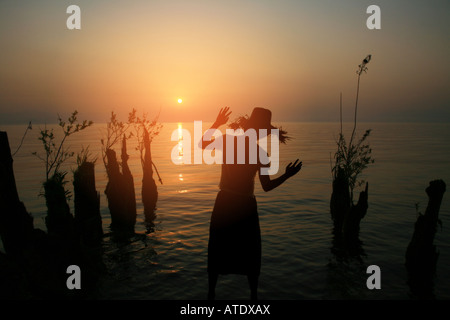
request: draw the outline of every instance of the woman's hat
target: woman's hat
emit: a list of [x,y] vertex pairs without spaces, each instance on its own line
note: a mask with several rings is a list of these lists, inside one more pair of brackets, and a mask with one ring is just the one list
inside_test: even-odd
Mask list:
[[251,116],[248,120],[247,125],[249,128],[260,129],[277,129],[276,127],[271,124],[271,120],[272,114],[270,110],[264,108],[256,107],[255,107],[252,112]]
[[[258,107],[254,108],[250,117],[246,116],[248,115],[238,117],[236,120],[229,124],[229,127],[234,130],[241,128],[245,130],[251,128],[259,130],[260,129],[265,129],[269,130],[274,129],[279,129],[278,135],[280,143],[285,143],[291,139],[287,134],[286,130],[284,130],[280,127],[273,126],[271,123],[272,114],[270,110],[263,108]],[[266,133],[270,134],[271,132],[269,131]]]

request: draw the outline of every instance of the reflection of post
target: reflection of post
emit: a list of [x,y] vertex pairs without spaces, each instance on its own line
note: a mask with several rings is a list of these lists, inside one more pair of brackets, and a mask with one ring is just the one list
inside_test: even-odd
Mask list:
[[[175,141],[178,143],[172,148],[171,155],[171,159],[174,164],[178,165],[187,164],[191,164],[191,137],[190,133],[187,129],[183,129],[181,123],[179,123],[178,128],[173,131],[171,137],[171,141]],[[201,160],[202,154],[200,153],[200,164]]]
[[437,226],[439,221],[438,216],[443,196],[446,190],[446,186],[443,180],[436,180],[430,182],[429,186],[426,190],[429,200],[425,214],[420,214],[415,224],[415,230],[406,252],[406,260],[405,264],[408,274],[408,284],[414,297],[423,299],[434,298],[433,290],[434,286],[434,278],[438,256],[435,244],[433,244]]
[[182,125],[180,122],[178,125],[178,158],[181,163],[182,163],[183,151],[183,136],[182,131],[183,133]]
[[27,212],[24,204],[20,202],[16,186],[13,168],[13,161],[10,150],[7,133],[5,132],[0,132],[0,233],[6,253],[13,255],[20,254],[31,238],[33,234],[33,219]]

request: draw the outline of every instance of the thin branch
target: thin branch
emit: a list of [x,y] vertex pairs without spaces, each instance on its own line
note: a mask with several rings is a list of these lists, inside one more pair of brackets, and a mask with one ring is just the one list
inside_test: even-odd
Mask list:
[[343,126],[342,111],[342,91],[340,94],[340,133],[342,136],[343,132]]
[[14,153],[13,152],[12,157],[14,157],[17,152],[18,152],[22,145],[24,141],[26,135],[28,131],[32,129],[31,121],[30,121],[26,130],[25,131],[25,132],[18,147]]
[[349,145],[351,146],[355,133],[356,129],[357,117],[357,111],[359,95],[360,81],[360,77],[362,73],[367,71],[367,69],[366,65],[370,62],[371,58],[370,54],[365,57],[362,62],[358,67],[359,67],[357,71],[356,72],[358,75],[357,85],[356,96],[355,109],[354,122],[354,126],[351,137]]
[[354,125],[352,133],[349,144],[349,146],[351,146],[355,133],[356,129],[357,117],[357,110],[359,95],[360,81],[360,77],[361,73],[359,73],[358,76],[357,86],[356,97],[355,109],[354,116]]
[[152,160],[152,164],[158,176],[159,181],[162,185],[163,184],[162,180],[156,167],[156,166]]

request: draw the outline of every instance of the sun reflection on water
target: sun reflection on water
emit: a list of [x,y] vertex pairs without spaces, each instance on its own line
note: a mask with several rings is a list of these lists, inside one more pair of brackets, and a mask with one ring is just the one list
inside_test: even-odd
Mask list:
[[178,123],[178,159],[182,164],[183,152],[183,137],[182,133],[183,129],[182,127],[182,123]]

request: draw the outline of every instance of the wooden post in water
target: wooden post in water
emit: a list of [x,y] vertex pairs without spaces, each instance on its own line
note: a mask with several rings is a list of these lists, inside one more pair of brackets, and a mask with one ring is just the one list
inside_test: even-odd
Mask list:
[[0,131],[0,234],[6,254],[14,256],[20,255],[33,236],[33,219],[28,213],[24,205],[19,199],[13,169],[13,160],[11,153],[8,137],[6,132]]
[[153,177],[153,166],[151,151],[151,143],[149,137],[148,131],[144,128],[144,143],[145,153],[143,165],[142,195],[142,199],[144,207],[144,211],[145,219],[146,223],[150,226],[154,226],[154,220],[156,216],[155,212],[158,195],[157,187],[155,181]]
[[122,168],[122,176],[123,182],[122,189],[124,194],[125,200],[126,212],[128,219],[133,226],[135,225],[137,216],[136,198],[135,195],[134,180],[131,172],[129,168],[128,163],[129,156],[127,153],[126,135],[123,136],[121,158],[122,162],[121,164]]
[[360,225],[361,220],[363,219],[367,212],[368,206],[368,183],[366,183],[365,190],[360,193],[358,201],[356,205],[352,203],[349,211],[345,218],[342,231],[344,236],[349,240],[356,239],[359,237]]
[[361,221],[367,213],[368,205],[368,183],[366,183],[365,190],[360,193],[358,201],[356,205],[351,200],[348,181],[342,172],[338,172],[336,178],[333,182],[333,189],[330,204],[330,210],[334,225],[334,231],[335,235],[342,237],[347,241],[357,240],[359,236],[360,224]]
[[74,242],[75,238],[73,216],[70,211],[70,208],[67,202],[67,196],[64,184],[65,173],[55,172],[48,180],[44,182],[44,193],[46,201],[47,211],[47,215],[45,219],[47,230],[49,236],[54,236],[62,240],[69,242]]
[[332,193],[330,203],[330,210],[334,225],[334,234],[340,235],[342,232],[345,218],[348,214],[350,210],[351,206],[351,201],[348,181],[345,176],[342,169],[338,167],[338,171],[336,177],[333,181],[332,188]]
[[122,153],[121,157],[122,161],[122,172],[121,174],[115,151],[109,148],[105,151],[107,160],[106,167],[108,177],[108,181],[105,192],[108,199],[108,205],[111,216],[111,229],[119,233],[127,235],[133,234],[137,216],[135,194],[133,177],[132,176],[127,163],[128,157],[126,150],[126,139],[124,135],[122,143]]
[[446,185],[444,181],[440,180],[435,180],[430,182],[428,187],[426,188],[426,192],[429,198],[428,205],[425,214],[420,214],[415,224],[414,232],[411,240],[407,248],[405,259],[405,264],[408,275],[408,284],[414,297],[422,299],[430,299],[434,298],[433,287],[434,289],[434,279],[437,261],[439,255],[433,242],[439,220],[438,216],[443,197],[446,190]]
[[95,164],[92,162],[82,162],[74,173],[74,179],[73,183],[74,187],[74,193],[75,227],[82,243],[88,246],[94,246],[100,244],[103,235],[102,222],[100,211],[100,196],[95,187]]

